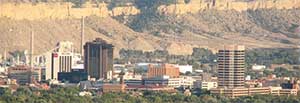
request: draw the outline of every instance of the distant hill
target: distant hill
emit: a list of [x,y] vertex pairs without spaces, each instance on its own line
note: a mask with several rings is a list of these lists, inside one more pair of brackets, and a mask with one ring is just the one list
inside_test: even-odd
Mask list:
[[[144,4],[132,4],[140,9],[140,13],[133,15],[123,15],[104,17],[93,16],[91,15],[86,18],[86,41],[90,41],[97,37],[100,37],[112,43],[116,46],[116,50],[115,55],[118,56],[118,50],[122,48],[142,50],[150,51],[155,49],[166,50],[173,54],[189,54],[192,52],[192,48],[197,47],[208,48],[212,50],[216,50],[226,44],[242,44],[247,46],[247,48],[278,48],[293,48],[299,46],[300,36],[300,9],[277,9],[273,8],[250,10],[245,11],[209,9],[194,13],[174,14],[170,14],[166,15],[158,13],[154,7],[138,7]],[[16,19],[9,17],[0,17],[0,49],[0,53],[2,53],[4,47],[11,51],[20,49],[21,50],[28,49],[29,45],[31,26],[36,36],[36,40],[35,45],[37,54],[47,51],[54,47],[58,41],[66,40],[74,42],[78,52],[80,37],[80,19],[76,18],[50,19],[42,19],[28,20]],[[122,14],[124,10],[119,10]],[[25,0],[21,2],[28,2]]]

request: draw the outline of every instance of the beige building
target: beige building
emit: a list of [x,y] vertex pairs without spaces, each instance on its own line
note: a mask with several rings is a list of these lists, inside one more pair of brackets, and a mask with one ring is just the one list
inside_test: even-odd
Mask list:
[[262,94],[283,95],[297,95],[297,89],[283,89],[280,87],[272,87],[246,88],[244,86],[245,81],[244,79],[245,59],[245,46],[231,45],[230,46],[226,46],[221,50],[219,50],[218,59],[218,84],[219,88],[211,89],[211,93],[215,95],[224,95],[224,96],[233,98],[241,96],[248,96],[258,94]]
[[219,87],[218,86],[218,83],[214,81],[195,81],[194,84],[194,88],[197,88],[209,90],[215,88]]
[[41,79],[41,69],[39,68],[30,68],[32,67],[21,65],[23,66],[17,66],[8,68],[8,77],[12,79],[16,79],[17,81],[17,83],[22,84],[30,83],[33,81],[31,80],[40,81]]
[[125,92],[126,91],[125,87],[126,89],[126,85],[124,84],[104,84],[102,89],[104,93],[115,92]]
[[244,46],[236,45],[230,45],[228,46],[224,46],[223,49],[219,50],[218,55],[218,86],[220,87],[233,88],[240,87],[244,87],[244,78],[245,60],[245,48]]
[[297,95],[298,89],[282,89],[282,87],[270,87],[271,93],[273,95]]
[[232,98],[243,96],[247,96],[259,94],[264,94],[281,95],[297,95],[297,91],[299,90],[295,89],[283,89],[280,87],[262,87],[258,88],[221,88],[211,89],[211,93],[215,95],[221,95]]
[[186,76],[182,76],[177,78],[171,78],[168,76],[159,76],[161,77],[151,78],[144,78],[143,82],[145,86],[146,85],[158,85],[170,87],[176,88],[183,87],[193,87],[195,79],[194,79],[191,77]]

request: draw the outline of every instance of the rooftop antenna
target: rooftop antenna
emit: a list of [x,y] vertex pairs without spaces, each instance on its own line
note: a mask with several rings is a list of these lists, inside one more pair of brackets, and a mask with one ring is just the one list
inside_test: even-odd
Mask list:
[[82,57],[85,55],[83,54],[84,52],[83,53],[84,39],[84,29],[85,23],[84,25],[85,18],[86,17],[82,16],[81,23],[81,43],[80,48]]

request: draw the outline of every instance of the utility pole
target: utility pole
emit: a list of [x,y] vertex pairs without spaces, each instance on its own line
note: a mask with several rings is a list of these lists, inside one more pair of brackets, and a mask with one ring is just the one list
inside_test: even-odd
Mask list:
[[83,49],[84,45],[84,29],[85,25],[84,20],[85,22],[85,18],[86,17],[82,16],[81,23],[81,42],[80,49],[82,58],[84,55],[84,49],[83,51],[84,47]]

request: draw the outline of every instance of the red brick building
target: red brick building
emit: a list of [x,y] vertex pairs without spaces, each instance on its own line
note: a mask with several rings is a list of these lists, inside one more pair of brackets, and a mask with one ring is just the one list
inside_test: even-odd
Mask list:
[[156,77],[159,76],[163,76],[165,75],[171,77],[169,78],[174,78],[179,77],[180,71],[179,73],[179,68],[174,66],[175,65],[167,64],[155,65],[150,64],[148,67],[148,78]]

